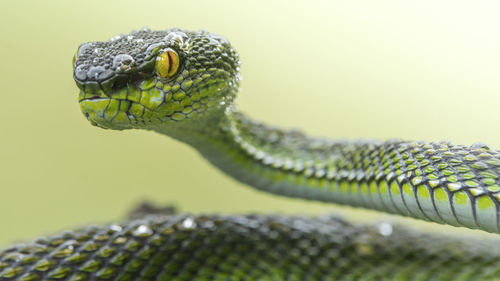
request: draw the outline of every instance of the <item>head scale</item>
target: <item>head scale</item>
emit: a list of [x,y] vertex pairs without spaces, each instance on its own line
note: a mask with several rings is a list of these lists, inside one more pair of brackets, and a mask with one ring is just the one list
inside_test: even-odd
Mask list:
[[158,31],[143,29],[126,35],[118,35],[105,42],[95,42],[85,43],[80,46],[73,60],[75,82],[80,89],[79,100],[82,111],[92,124],[100,127],[116,129],[147,128],[160,124],[171,123],[180,124],[184,122],[195,121],[211,113],[224,111],[227,106],[231,104],[239,84],[239,63],[238,56],[226,39],[220,36],[203,31],[193,32],[177,29]]

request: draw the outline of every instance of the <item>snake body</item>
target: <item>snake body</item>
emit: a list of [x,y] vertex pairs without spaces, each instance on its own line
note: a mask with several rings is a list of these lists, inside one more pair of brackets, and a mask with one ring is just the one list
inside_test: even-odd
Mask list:
[[[172,137],[195,148],[209,161],[234,178],[260,190],[288,196],[368,208],[431,221],[499,233],[500,173],[500,152],[480,142],[468,147],[447,142],[369,141],[342,141],[308,137],[300,132],[272,127],[249,119],[233,103],[240,81],[238,55],[225,38],[205,31],[194,32],[178,29],[158,31],[144,29],[115,37],[108,41],[81,44],[74,58],[74,78],[80,90],[79,100],[82,111],[91,124],[108,129],[147,129]],[[496,249],[497,241],[464,240],[420,233],[391,225],[353,225],[340,219],[274,216],[151,216],[121,224],[83,229],[22,246],[15,246],[0,253],[0,280],[37,280],[44,279],[89,280],[105,279],[114,280],[499,280],[500,252]]]

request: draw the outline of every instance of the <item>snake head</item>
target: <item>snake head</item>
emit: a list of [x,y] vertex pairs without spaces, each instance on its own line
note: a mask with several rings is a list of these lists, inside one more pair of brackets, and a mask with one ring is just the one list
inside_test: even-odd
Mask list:
[[83,113],[92,124],[100,127],[113,129],[150,128],[156,125],[180,124],[198,120],[211,113],[224,111],[232,102],[239,84],[239,60],[237,54],[225,38],[205,31],[194,32],[178,29],[155,31],[145,28],[126,35],[118,35],[105,42],[88,42],[80,45],[73,59],[74,79],[80,90],[79,101]]

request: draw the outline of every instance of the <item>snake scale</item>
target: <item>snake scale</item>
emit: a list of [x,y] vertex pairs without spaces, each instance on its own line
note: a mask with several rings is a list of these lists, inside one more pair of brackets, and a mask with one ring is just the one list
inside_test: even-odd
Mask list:
[[[143,29],[102,42],[83,43],[73,58],[73,76],[80,91],[79,101],[82,112],[93,125],[108,129],[145,129],[169,136],[193,147],[205,158],[230,176],[260,190],[288,196],[355,206],[441,223],[499,233],[500,176],[500,152],[481,143],[465,146],[447,142],[369,141],[343,141],[309,137],[297,131],[272,127],[250,119],[233,104],[240,83],[238,54],[224,37],[204,31],[193,32],[179,29],[156,31]],[[0,252],[0,281],[71,280],[199,280],[352,280],[414,280],[500,280],[500,250],[499,241],[475,238],[464,239],[420,232],[388,223],[354,224],[333,216],[222,215],[157,214],[153,212],[138,219],[102,226],[91,226],[12,246]]]

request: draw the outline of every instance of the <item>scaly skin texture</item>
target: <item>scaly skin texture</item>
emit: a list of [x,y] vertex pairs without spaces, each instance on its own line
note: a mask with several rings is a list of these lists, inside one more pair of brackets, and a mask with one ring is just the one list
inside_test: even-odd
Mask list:
[[[231,176],[261,190],[290,196],[357,206],[453,225],[499,233],[500,167],[500,152],[480,143],[469,146],[455,145],[447,142],[435,143],[399,141],[339,141],[308,137],[298,132],[275,128],[250,120],[233,105],[239,82],[239,57],[225,38],[203,31],[193,32],[176,29],[161,31],[151,31],[146,29],[103,42],[81,44],[74,59],[74,78],[81,91],[79,100],[82,111],[92,124],[107,129],[141,129],[152,130],[187,143],[196,149],[208,160]],[[337,219],[289,218],[280,216],[228,217],[209,216],[205,217],[159,217],[91,230],[84,230],[13,248],[2,253],[0,280],[38,280],[43,279],[94,280],[101,279],[126,280],[498,280],[498,241],[461,241],[450,238],[421,234],[397,228],[389,231],[368,226],[353,226]]]
[[[308,137],[298,132],[273,128],[249,119],[232,104],[238,88],[239,57],[225,38],[206,32],[192,32],[175,29],[164,31],[144,30],[115,38],[107,42],[88,43],[81,45],[76,55],[74,77],[80,89],[80,103],[83,111],[92,124],[108,129],[125,129],[134,128],[152,130],[173,137],[194,147],[207,159],[231,176],[259,189],[284,195],[363,207],[442,223],[499,233],[500,167],[500,152],[480,143],[468,147],[445,142],[439,143],[411,142],[396,140],[383,142],[373,141],[340,141]],[[180,60],[179,71],[172,77],[162,78],[154,68],[156,57],[170,49],[177,50]]]
[[0,274],[0,281],[15,280],[168,280],[205,281],[209,280],[242,281],[256,280],[265,281],[293,280],[372,281],[396,280],[401,281],[433,280],[440,281],[489,281],[500,280],[500,248],[496,247],[499,241],[463,240],[418,233],[386,223],[362,226],[356,226],[334,217],[322,217],[318,218],[250,215],[246,216],[208,216],[168,215],[164,216],[147,216],[143,219],[120,224],[98,227],[92,227],[39,239],[32,243],[14,246],[0,253],[0,268],[5,268]]

